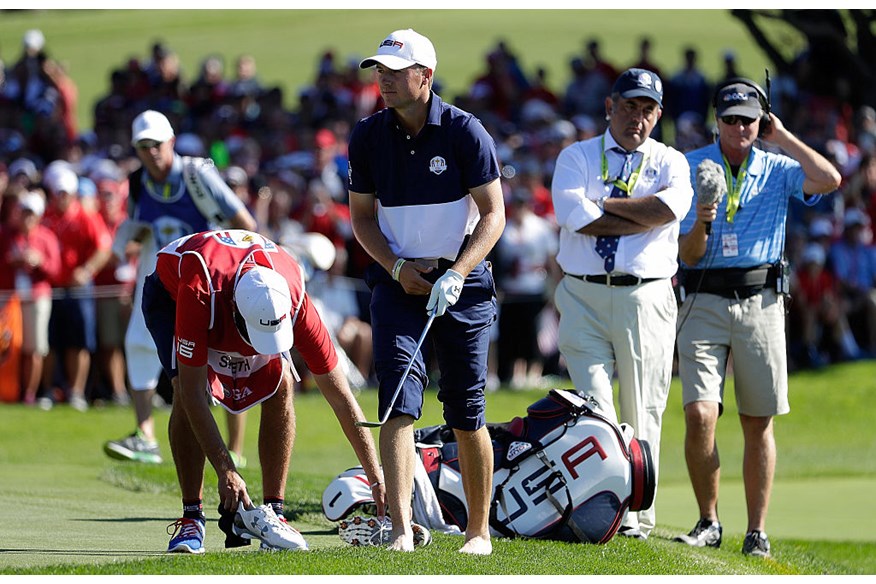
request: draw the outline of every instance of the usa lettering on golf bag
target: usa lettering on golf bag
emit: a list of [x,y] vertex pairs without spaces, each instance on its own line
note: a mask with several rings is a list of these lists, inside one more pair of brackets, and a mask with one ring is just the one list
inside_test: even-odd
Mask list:
[[[501,424],[488,424],[494,451],[494,475],[490,527],[494,535],[551,539],[576,542],[605,543],[614,536],[626,511],[648,508],[653,501],[656,485],[649,445],[633,437],[633,429],[627,425],[618,425],[598,413],[586,395],[573,391],[555,389],[527,408],[526,415]],[[419,429],[414,432],[419,463],[423,469],[421,476],[415,473],[414,498],[414,520],[434,530],[464,532],[467,522],[467,506],[462,488],[458,460],[458,449],[452,429],[444,425]],[[336,521],[373,502],[367,484],[363,488],[355,478],[362,468],[346,471],[333,480],[323,495],[323,511],[330,520]],[[418,516],[418,509],[440,508],[440,517]]]

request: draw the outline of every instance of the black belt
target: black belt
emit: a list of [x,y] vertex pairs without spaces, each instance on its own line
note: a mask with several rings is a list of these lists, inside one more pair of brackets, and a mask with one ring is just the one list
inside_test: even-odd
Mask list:
[[774,265],[764,265],[751,268],[714,269],[706,270],[682,270],[682,281],[687,293],[706,293],[718,295],[727,298],[748,298],[759,293],[765,288],[776,289],[779,268]]
[[601,284],[613,287],[617,286],[622,287],[635,286],[661,279],[659,278],[641,278],[631,275],[625,274],[613,276],[609,274],[597,275],[578,275],[565,273],[565,275],[588,282]]

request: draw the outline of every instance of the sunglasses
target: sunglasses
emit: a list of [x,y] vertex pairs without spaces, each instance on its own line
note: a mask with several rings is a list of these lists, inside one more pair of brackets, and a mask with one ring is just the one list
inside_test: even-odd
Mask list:
[[746,126],[750,125],[756,121],[756,119],[747,117],[739,116],[725,116],[720,118],[723,123],[729,125],[736,125],[740,124]]
[[154,140],[142,140],[136,143],[136,148],[143,150],[149,150],[153,148],[158,148],[164,143]]

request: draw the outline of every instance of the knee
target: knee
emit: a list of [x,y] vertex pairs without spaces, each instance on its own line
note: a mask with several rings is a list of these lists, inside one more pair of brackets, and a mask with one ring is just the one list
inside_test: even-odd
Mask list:
[[744,436],[754,438],[772,433],[772,416],[767,416],[761,417],[755,416],[751,416],[740,414],[740,422],[743,430]]
[[719,414],[719,406],[716,402],[697,401],[685,405],[685,420],[688,431],[708,432],[710,428],[714,428],[716,422]]

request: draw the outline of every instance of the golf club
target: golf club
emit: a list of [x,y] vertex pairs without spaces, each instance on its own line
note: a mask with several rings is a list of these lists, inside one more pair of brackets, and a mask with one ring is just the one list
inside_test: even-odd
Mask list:
[[385,413],[379,422],[360,421],[356,422],[356,426],[363,427],[380,427],[385,424],[396,400],[400,393],[402,387],[412,367],[415,358],[421,347],[435,317],[435,313],[432,312],[420,336],[415,349],[412,353],[410,360],[403,374],[393,395]]

